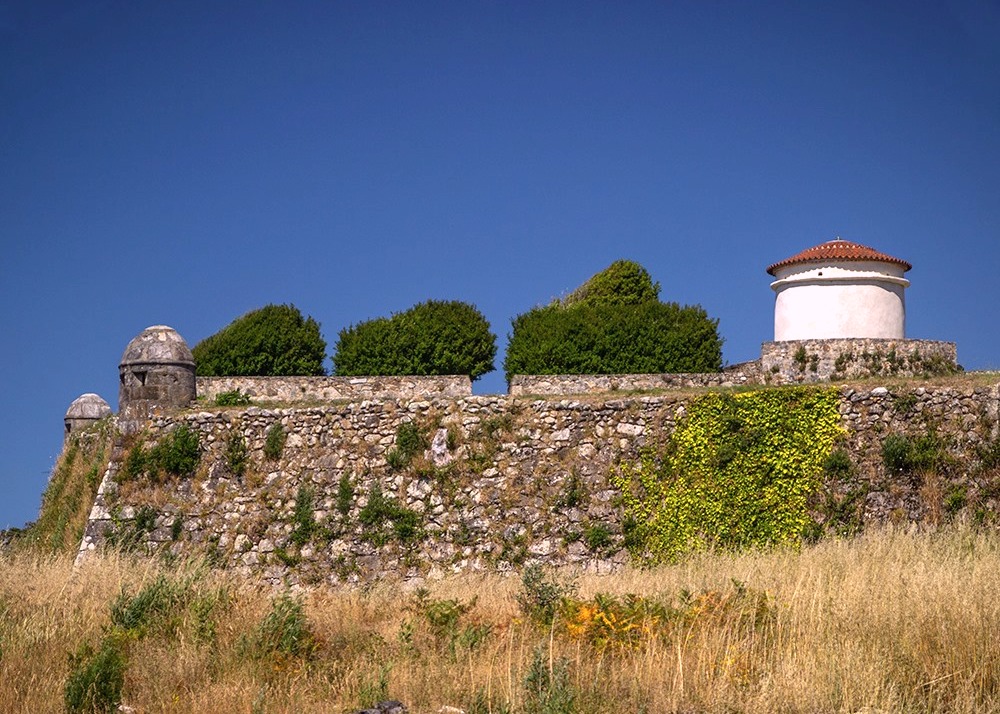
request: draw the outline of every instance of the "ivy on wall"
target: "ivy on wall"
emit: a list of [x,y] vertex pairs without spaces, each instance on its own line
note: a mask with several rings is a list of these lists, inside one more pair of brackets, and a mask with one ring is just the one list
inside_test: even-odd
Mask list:
[[796,541],[810,521],[806,503],[819,486],[823,462],[843,431],[838,410],[838,391],[832,388],[798,387],[727,394],[712,393],[691,401],[661,453],[645,453],[638,463],[621,463],[611,480],[623,493],[625,542],[636,559],[651,562],[670,561],[685,552],[710,546],[733,549]]

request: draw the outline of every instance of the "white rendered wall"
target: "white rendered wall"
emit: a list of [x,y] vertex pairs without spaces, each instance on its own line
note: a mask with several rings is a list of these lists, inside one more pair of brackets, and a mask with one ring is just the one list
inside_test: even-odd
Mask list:
[[903,267],[885,263],[845,261],[829,265],[802,265],[785,267],[775,271],[776,280],[771,286],[776,292],[774,341],[816,339],[873,338],[901,339],[905,337],[905,287],[910,284],[903,276]]

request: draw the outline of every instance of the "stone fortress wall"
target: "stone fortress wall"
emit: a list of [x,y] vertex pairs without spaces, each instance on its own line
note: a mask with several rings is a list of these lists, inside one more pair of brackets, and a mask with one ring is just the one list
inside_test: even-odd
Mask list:
[[763,343],[760,359],[727,367],[720,372],[696,374],[570,375],[516,375],[511,378],[510,395],[579,395],[591,393],[644,391],[685,388],[699,388],[810,383],[881,376],[918,376],[958,372],[956,343],[930,340],[861,338],[797,340]]
[[472,395],[471,379],[465,375],[425,376],[391,377],[384,376],[352,377],[319,376],[313,377],[197,377],[196,381],[198,398],[202,401],[212,402],[219,394],[238,390],[255,401],[286,403],[319,403],[335,401],[360,401],[376,399],[422,399],[434,396],[458,398]]
[[[406,377],[196,378],[192,353],[176,331],[161,325],[150,327],[128,344],[120,366],[119,441],[100,488],[81,548],[81,557],[107,537],[137,539],[154,549],[206,551],[216,561],[279,583],[360,581],[391,573],[404,577],[425,577],[456,571],[513,567],[529,559],[607,569],[623,562],[622,513],[610,477],[616,465],[634,460],[671,434],[694,389],[853,380],[875,376],[932,376],[959,372],[955,343],[904,339],[903,287],[910,263],[838,238],[769,266],[776,292],[776,337],[825,336],[837,339],[795,339],[764,343],[760,359],[710,374],[514,376],[507,395],[473,396],[468,377]],[[944,489],[975,497],[978,488],[993,511],[1000,496],[961,469],[944,475],[956,483],[925,483],[925,478],[886,473],[879,454],[887,435],[934,436],[951,449],[956,463],[972,464],[979,445],[997,438],[1000,381],[974,379],[962,387],[839,387],[841,419],[854,468],[848,482],[824,483],[825,498],[859,504],[862,521],[933,519]],[[120,478],[131,448],[154,445],[182,425],[198,433],[203,453],[194,477],[143,486]],[[873,281],[895,285],[892,320],[872,331],[866,305],[853,299]],[[215,407],[216,396],[238,390],[254,401],[254,407]],[[266,453],[268,438],[278,428],[288,437],[280,456]],[[420,433],[429,441],[422,453],[403,455],[404,442]],[[66,413],[67,435],[87,423]],[[247,463],[238,473],[231,464],[237,451]],[[818,289],[825,309],[816,314]]]
[[[81,544],[81,557],[107,539],[138,541],[153,550],[208,553],[214,561],[276,583],[359,582],[386,575],[417,578],[470,570],[509,569],[530,560],[608,570],[624,562],[622,509],[610,476],[620,463],[638,461],[643,450],[667,440],[695,389],[824,381],[831,378],[954,372],[957,368],[955,344],[902,339],[808,340],[764,344],[761,358],[711,374],[514,376],[508,395],[473,396],[469,377],[194,377],[194,361],[184,340],[173,329],[157,324],[131,341],[122,358],[117,441]],[[1000,381],[962,388],[924,387],[894,393],[885,388],[840,388],[840,412],[855,470],[851,483],[825,483],[828,498],[862,499],[862,520],[923,519],[930,506],[921,482],[885,474],[880,459],[881,444],[889,433],[920,435],[932,427],[961,459],[997,434]],[[130,450],[151,448],[183,425],[197,433],[202,453],[194,476],[157,483],[125,475]],[[250,407],[217,407],[216,397],[237,390],[253,401]],[[268,437],[278,428],[287,438],[279,454],[267,454]],[[426,440],[416,454],[402,454],[406,433]],[[67,434],[87,424],[67,413]],[[246,468],[233,467],[234,447]]]
[[[216,562],[275,583],[360,582],[387,575],[409,578],[434,577],[454,572],[512,568],[529,561],[577,565],[605,572],[627,560],[622,545],[622,514],[610,476],[617,463],[638,458],[643,447],[654,446],[671,432],[691,395],[674,393],[534,398],[503,395],[369,400],[306,406],[223,408],[202,406],[151,418],[142,438],[149,446],[182,423],[199,432],[204,454],[194,477],[138,488],[136,484],[114,485],[132,444],[120,442],[103,481],[82,546],[84,554],[114,532],[128,531],[143,515],[149,529],[139,534],[149,547],[178,553],[205,551]],[[905,388],[840,387],[840,412],[847,435],[845,444],[858,468],[851,482],[825,484],[830,497],[859,498],[864,521],[923,520],[934,509],[921,478],[890,476],[881,464],[880,446],[888,434],[925,435],[929,425],[946,438],[957,459],[966,459],[980,443],[997,436],[1000,378],[983,386]],[[406,465],[393,464],[402,425],[409,423],[425,434],[431,445]],[[227,464],[227,449],[235,437],[244,440],[249,459],[245,473],[235,476]],[[263,453],[268,434],[278,423],[288,436],[280,457],[270,460]],[[966,472],[958,472],[956,484],[940,483],[938,489],[960,487],[973,497],[978,486]],[[309,531],[304,533],[300,499],[307,498]],[[364,508],[384,496],[382,510]]]
[[864,378],[874,376],[917,376],[958,371],[956,343],[952,342],[912,339],[862,338],[844,339],[814,339],[765,342],[762,346],[759,373],[765,381],[773,383],[792,383]]

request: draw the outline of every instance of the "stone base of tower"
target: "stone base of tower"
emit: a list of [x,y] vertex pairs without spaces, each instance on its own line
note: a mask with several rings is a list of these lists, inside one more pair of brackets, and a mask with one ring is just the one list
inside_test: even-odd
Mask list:
[[867,338],[844,338],[776,341],[763,343],[761,354],[761,373],[765,380],[775,383],[812,382],[886,375],[913,376],[947,374],[962,371],[957,362],[956,343],[930,340]]

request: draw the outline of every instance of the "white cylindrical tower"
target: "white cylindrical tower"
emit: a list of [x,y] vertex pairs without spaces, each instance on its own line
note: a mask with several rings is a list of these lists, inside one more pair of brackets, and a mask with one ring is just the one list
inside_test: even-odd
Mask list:
[[905,289],[911,283],[902,276],[912,267],[908,262],[882,253],[874,249],[838,238],[808,249],[768,267],[767,272],[776,278],[771,287],[775,292],[774,341],[818,339],[863,338],[903,339],[905,335]]

